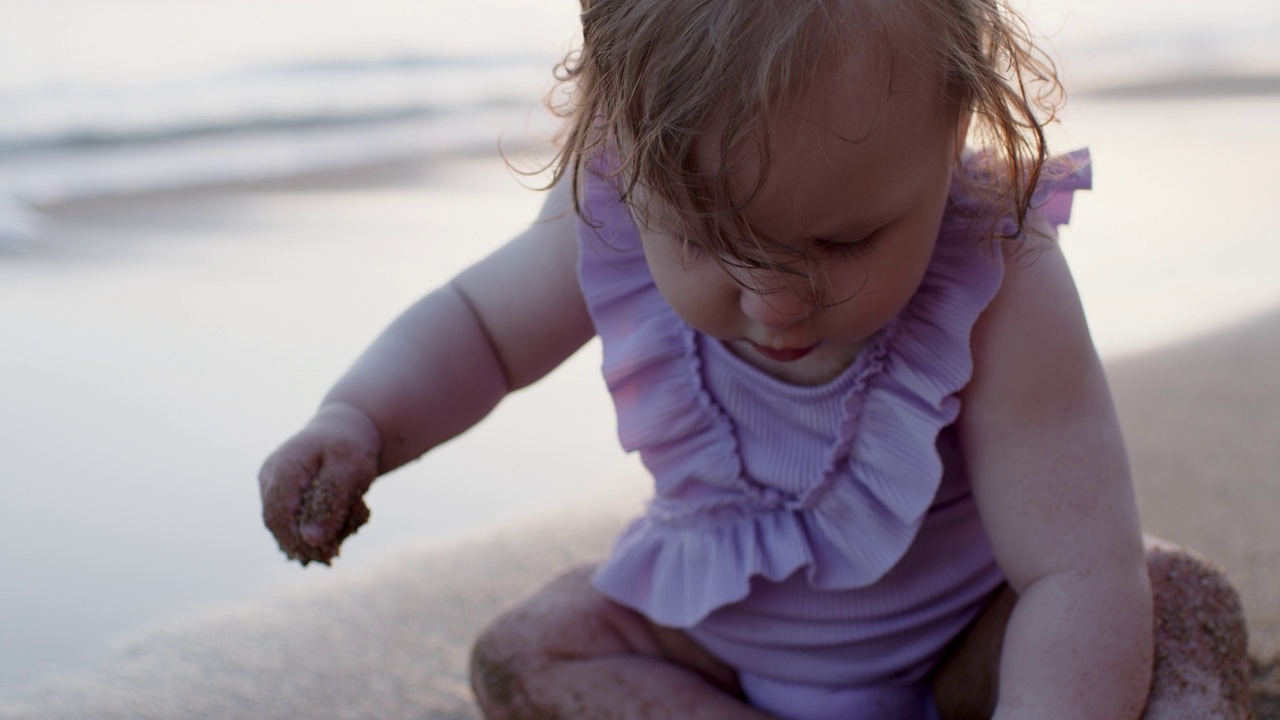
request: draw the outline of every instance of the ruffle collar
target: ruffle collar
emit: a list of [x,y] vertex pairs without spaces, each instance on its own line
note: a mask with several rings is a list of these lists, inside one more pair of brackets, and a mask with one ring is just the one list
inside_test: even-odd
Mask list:
[[[704,387],[696,333],[664,302],[650,277],[634,222],[612,182],[595,174],[586,181],[579,272],[584,295],[603,345],[603,372],[617,409],[619,437],[625,450],[638,451],[655,480],[656,494],[646,514],[624,532],[594,580],[603,593],[667,626],[690,627],[717,608],[745,598],[755,575],[779,582],[801,569],[816,589],[845,589],[869,586],[889,571],[910,547],[936,495],[944,471],[936,447],[938,433],[957,419],[958,394],[973,373],[968,341],[974,324],[998,289],[1003,273],[999,260],[979,251],[972,235],[972,217],[963,211],[946,214],[926,277],[908,306],[866,346],[848,372],[857,375],[844,399],[842,428],[821,476],[802,494],[783,493],[745,478],[732,423]],[[1089,186],[1088,157],[1082,150],[1056,162],[1036,192],[1036,203],[1054,225],[1065,222],[1070,212],[1070,190]],[[953,195],[953,204],[960,206],[966,198]]]

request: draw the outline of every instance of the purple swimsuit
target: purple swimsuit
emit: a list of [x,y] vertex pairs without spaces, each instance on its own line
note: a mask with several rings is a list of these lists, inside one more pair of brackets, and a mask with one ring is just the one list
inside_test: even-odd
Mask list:
[[[593,174],[587,178],[580,231],[580,282],[604,352],[603,373],[616,405],[620,439],[627,451],[639,451],[657,486],[648,510],[623,533],[594,580],[601,593],[665,626],[682,628],[713,654],[737,669],[751,704],[791,720],[925,718],[935,716],[926,678],[944,651],[1003,582],[972,498],[952,425],[960,410],[957,396],[971,376],[970,330],[1001,285],[1003,267],[972,235],[979,202],[954,186],[927,275],[907,307],[874,337],[842,375],[818,387],[795,386],[771,377],[685,324],[663,300],[650,276],[633,219],[612,183]],[[1033,203],[1053,226],[1068,221],[1072,192],[1091,183],[1087,150],[1052,161]]]

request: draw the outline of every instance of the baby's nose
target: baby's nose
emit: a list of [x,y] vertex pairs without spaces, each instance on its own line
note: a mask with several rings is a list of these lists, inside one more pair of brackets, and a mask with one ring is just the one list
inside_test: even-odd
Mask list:
[[813,310],[814,304],[808,297],[793,289],[785,286],[775,290],[757,291],[747,288],[742,289],[740,302],[742,311],[747,318],[765,327],[776,329],[787,327],[806,317]]

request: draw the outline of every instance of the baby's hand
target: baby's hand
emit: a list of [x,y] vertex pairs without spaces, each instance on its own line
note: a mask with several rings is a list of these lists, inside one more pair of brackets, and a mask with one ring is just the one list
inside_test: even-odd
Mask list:
[[305,565],[312,560],[327,564],[337,555],[341,542],[369,519],[369,511],[362,498],[377,475],[380,438],[376,426],[366,414],[351,405],[325,406],[300,432],[288,440],[265,461],[259,476],[264,520],[285,553]]

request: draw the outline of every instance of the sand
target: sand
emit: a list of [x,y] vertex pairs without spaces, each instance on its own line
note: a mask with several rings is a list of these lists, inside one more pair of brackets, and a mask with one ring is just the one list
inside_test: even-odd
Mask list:
[[248,604],[198,614],[155,628],[123,649],[105,670],[29,689],[30,701],[0,704],[0,718],[7,720],[159,719],[208,720],[231,718],[422,718],[426,720],[458,720],[474,717],[464,671],[471,639],[494,612],[563,568],[601,555],[619,518],[565,517],[511,528],[498,534],[441,545],[405,548],[385,556],[379,563]]
[[[155,627],[120,650],[111,663],[95,673],[61,678],[30,689],[27,701],[0,705],[4,720],[96,718],[331,718],[414,717],[436,720],[474,719],[464,675],[469,642],[489,617],[557,572],[600,556],[626,514],[620,503],[572,507],[501,531],[443,543],[412,544],[382,555],[377,562],[276,592],[252,602],[212,610]],[[1240,590],[1251,629],[1250,648],[1258,663],[1253,699],[1261,720],[1280,719],[1280,693],[1274,661],[1280,650],[1280,539],[1274,519],[1280,511],[1274,469],[1280,462],[1280,384],[1272,365],[1280,346],[1280,310],[1214,335],[1108,364],[1133,457],[1142,508],[1149,528],[1221,561]]]
[[[437,166],[408,166],[283,183],[99,201],[49,209],[44,244],[0,262],[0,377],[4,377],[0,453],[6,460],[6,502],[0,506],[0,718],[420,717],[435,720],[471,717],[463,672],[468,641],[489,616],[555,571],[599,555],[643,488],[638,466],[617,451],[593,345],[541,385],[517,395],[475,432],[375,485],[369,499],[373,520],[348,542],[333,569],[288,564],[259,522],[255,478],[261,458],[303,421],[329,383],[394,312],[517,230],[538,203],[486,158]],[[1131,451],[1146,528],[1218,560],[1237,584],[1250,627],[1260,718],[1280,720],[1280,531],[1275,520],[1280,511],[1280,378],[1273,359],[1280,353],[1280,243],[1261,213],[1280,193],[1276,178],[1257,169],[1280,166],[1274,131],[1280,101],[1253,100],[1169,106],[1106,104],[1082,108],[1070,144],[1090,144],[1099,162],[1097,193],[1081,200],[1065,240],[1113,383]]]
[[1280,355],[1280,311],[1211,335],[1155,352],[1110,363],[1108,370],[1129,447],[1145,530],[1213,557],[1237,583],[1250,625],[1250,649],[1257,658],[1272,658],[1280,654],[1280,523],[1275,521],[1280,510],[1280,402],[1280,374],[1275,361]]

